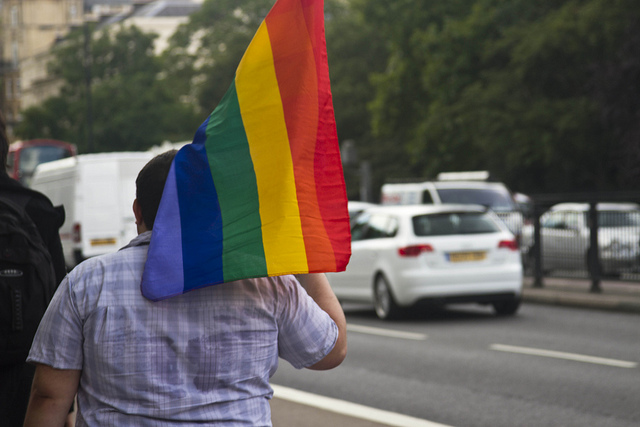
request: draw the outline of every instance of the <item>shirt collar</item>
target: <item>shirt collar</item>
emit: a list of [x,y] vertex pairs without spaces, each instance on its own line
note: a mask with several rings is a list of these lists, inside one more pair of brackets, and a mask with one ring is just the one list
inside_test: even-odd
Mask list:
[[129,244],[122,248],[123,249],[131,247],[141,246],[145,245],[149,245],[151,239],[152,231],[147,231],[140,234],[133,239],[131,241]]

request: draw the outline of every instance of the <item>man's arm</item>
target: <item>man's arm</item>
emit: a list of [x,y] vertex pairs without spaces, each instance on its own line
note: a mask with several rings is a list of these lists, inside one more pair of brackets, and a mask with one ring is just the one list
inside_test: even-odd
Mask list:
[[302,286],[321,309],[325,311],[334,321],[338,328],[339,334],[335,345],[331,352],[321,360],[307,369],[315,370],[324,370],[331,369],[341,364],[346,357],[347,349],[346,320],[341,306],[337,298],[331,288],[328,280],[324,274],[320,273],[313,274],[295,275]]
[[25,427],[43,427],[54,426],[58,427],[64,425],[75,395],[78,388],[81,372],[80,370],[59,370],[43,364],[37,364],[30,399],[24,424]]

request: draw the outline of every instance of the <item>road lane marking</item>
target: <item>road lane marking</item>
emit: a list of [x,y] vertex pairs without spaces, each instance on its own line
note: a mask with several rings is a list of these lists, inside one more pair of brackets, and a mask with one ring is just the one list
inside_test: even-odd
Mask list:
[[404,339],[421,341],[426,339],[427,335],[419,333],[406,332],[402,331],[372,327],[347,323],[347,331],[360,333],[381,336]]
[[274,397],[281,399],[335,413],[374,422],[380,424],[398,427],[451,427],[446,425],[433,422],[426,420],[405,415],[382,410],[346,401],[310,393],[286,387],[270,384],[274,391]]
[[634,368],[639,365],[635,362],[625,361],[577,354],[539,349],[534,348],[514,346],[498,344],[493,344],[489,347],[493,350],[515,353],[540,356],[554,358],[597,364],[623,368]]

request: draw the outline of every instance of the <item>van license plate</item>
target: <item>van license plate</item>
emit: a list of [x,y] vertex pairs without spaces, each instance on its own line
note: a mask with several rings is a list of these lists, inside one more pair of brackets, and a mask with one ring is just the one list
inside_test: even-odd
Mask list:
[[90,245],[93,246],[97,246],[114,245],[117,243],[116,238],[103,238],[101,239],[91,239],[90,241]]
[[448,254],[448,258],[450,262],[466,262],[481,261],[486,259],[486,252],[482,251],[477,252],[456,252]]

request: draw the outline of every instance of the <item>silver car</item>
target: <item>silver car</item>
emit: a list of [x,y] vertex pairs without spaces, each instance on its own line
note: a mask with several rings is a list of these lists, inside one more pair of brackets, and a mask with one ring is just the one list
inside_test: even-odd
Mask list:
[[[540,217],[540,228],[542,267],[544,271],[559,270],[574,270],[590,271],[589,259],[590,229],[588,222],[589,203],[561,203],[554,206]],[[637,269],[640,252],[640,205],[632,203],[598,203],[596,207],[598,214],[598,237],[600,270],[604,275],[617,276],[624,272]],[[528,263],[532,263],[533,226],[526,226],[523,233],[523,252],[527,253]]]

